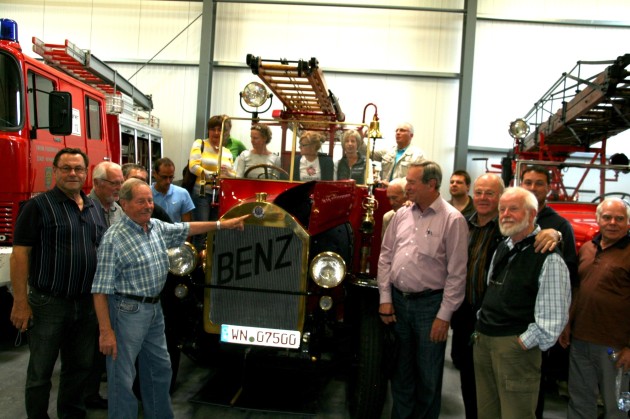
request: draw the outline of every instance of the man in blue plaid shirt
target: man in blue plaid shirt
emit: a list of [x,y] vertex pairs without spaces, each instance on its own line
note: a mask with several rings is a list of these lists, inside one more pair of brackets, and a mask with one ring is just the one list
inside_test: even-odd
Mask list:
[[168,271],[167,249],[183,244],[188,236],[221,229],[243,229],[246,216],[220,221],[167,224],[150,217],[153,211],[153,197],[150,187],[140,179],[128,179],[120,189],[120,202],[125,214],[120,222],[110,227],[104,237],[98,250],[98,262],[92,290],[100,331],[99,348],[107,357],[109,418],[129,418],[138,416],[138,404],[132,390],[135,373],[134,362],[138,359],[140,374],[140,387],[145,417],[173,418],[173,413],[169,393],[171,377],[171,367],[164,332],[164,320],[159,295],[165,283]]

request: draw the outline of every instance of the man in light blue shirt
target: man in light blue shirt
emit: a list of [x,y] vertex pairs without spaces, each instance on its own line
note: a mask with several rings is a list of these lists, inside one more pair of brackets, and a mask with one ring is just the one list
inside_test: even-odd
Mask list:
[[151,186],[154,202],[165,210],[174,222],[188,222],[192,221],[192,211],[196,208],[187,190],[179,186],[171,184],[175,177],[175,166],[172,160],[168,158],[160,158],[153,165],[153,175],[155,182]]

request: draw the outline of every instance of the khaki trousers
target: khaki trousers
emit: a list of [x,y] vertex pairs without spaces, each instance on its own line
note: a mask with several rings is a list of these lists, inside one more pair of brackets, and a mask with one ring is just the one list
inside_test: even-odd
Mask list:
[[494,337],[480,334],[473,349],[474,365],[477,396],[478,419],[498,419],[535,418],[535,413],[538,397],[540,381],[541,352],[538,347],[526,351],[522,349],[518,342],[518,336]]

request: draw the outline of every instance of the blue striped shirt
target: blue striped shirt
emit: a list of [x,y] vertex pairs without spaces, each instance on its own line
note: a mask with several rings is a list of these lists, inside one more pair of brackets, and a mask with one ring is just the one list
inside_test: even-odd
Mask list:
[[90,293],[97,262],[96,250],[106,229],[105,221],[95,203],[82,192],[83,209],[79,209],[77,203],[66,195],[58,187],[54,188],[31,199],[25,203],[19,214],[15,228],[14,245],[31,247],[31,258],[28,283],[40,291],[61,297],[74,297]]
[[184,243],[189,231],[189,223],[168,224],[155,219],[150,219],[148,231],[144,231],[142,227],[124,214],[121,221],[111,226],[107,231],[98,250],[98,264],[91,293],[113,294],[117,292],[130,295],[153,297],[159,295],[165,283],[169,266],[167,252],[168,248],[179,246]]

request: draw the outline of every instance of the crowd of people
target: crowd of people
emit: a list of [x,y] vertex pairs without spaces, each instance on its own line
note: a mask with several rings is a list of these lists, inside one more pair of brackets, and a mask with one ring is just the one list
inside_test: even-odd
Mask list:
[[[599,394],[608,418],[627,417],[616,409],[614,378],[616,368],[630,369],[630,237],[628,233],[630,210],[619,198],[605,198],[595,212],[600,233],[577,252],[571,224],[546,204],[551,182],[548,170],[534,165],[521,172],[520,187],[505,188],[502,178],[487,173],[474,180],[463,170],[454,171],[449,180],[450,201],[441,196],[442,168],[411,143],[415,131],[410,123],[401,123],[395,130],[396,146],[371,152],[371,159],[380,163],[380,186],[384,187],[392,209],[384,215],[377,279],[380,298],[377,314],[397,338],[391,382],[392,418],[439,418],[447,337],[452,328],[452,361],[459,371],[466,418],[543,418],[545,390],[558,381],[568,381],[569,418],[595,418]],[[25,394],[27,417],[46,418],[53,366],[60,355],[62,363],[57,406],[59,417],[83,417],[86,407],[108,408],[110,418],[137,417],[138,400],[131,387],[137,374],[145,417],[173,417],[169,394],[172,362],[168,355],[160,297],[168,269],[167,249],[192,238],[195,247],[204,248],[207,231],[244,228],[245,217],[218,221],[217,177],[289,179],[280,155],[267,149],[273,135],[269,126],[256,122],[250,127],[251,151],[231,136],[231,120],[218,114],[207,121],[208,138],[194,140],[185,172],[194,178],[189,187],[174,185],[176,164],[166,156],[155,161],[150,171],[136,164],[98,163],[92,171],[93,189],[87,196],[82,189],[88,176],[89,159],[80,149],[64,148],[53,159],[54,188],[25,202],[18,217],[10,266],[14,298],[11,319],[17,330],[28,331],[30,353]],[[320,149],[327,139],[321,132],[305,131],[299,137],[299,154],[295,154],[293,180],[303,181],[352,179],[362,185],[373,178],[361,132],[347,129],[341,137],[342,157],[335,161]],[[100,378],[106,369],[108,384],[107,400],[99,394]],[[607,348],[618,351],[616,364],[608,360]]]

